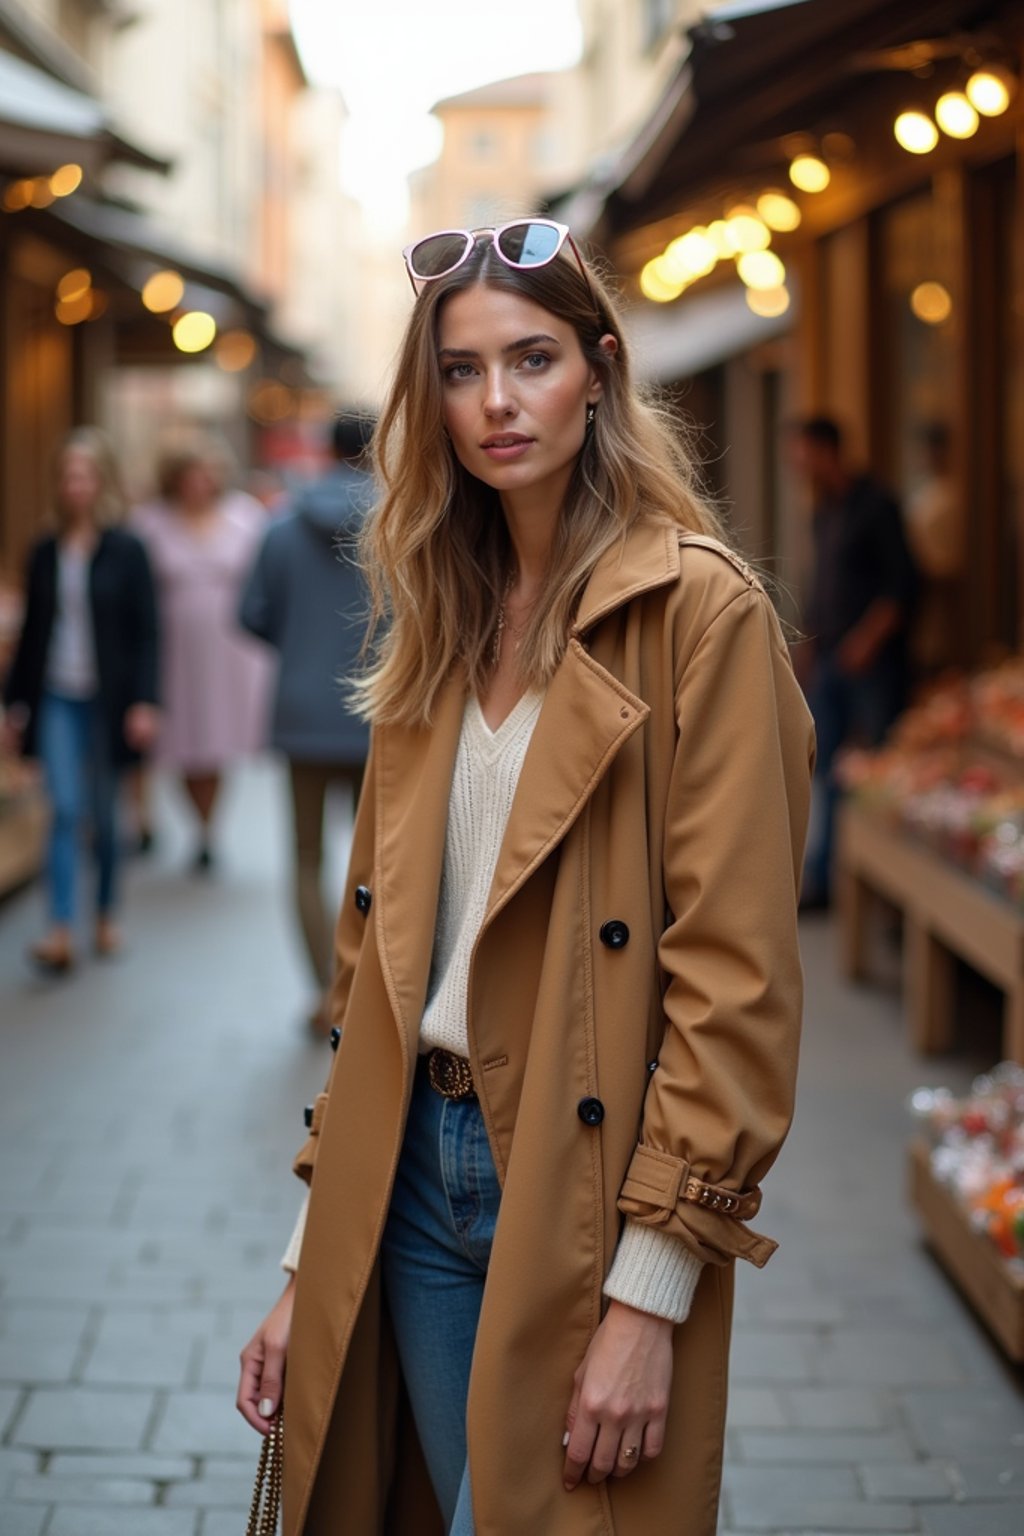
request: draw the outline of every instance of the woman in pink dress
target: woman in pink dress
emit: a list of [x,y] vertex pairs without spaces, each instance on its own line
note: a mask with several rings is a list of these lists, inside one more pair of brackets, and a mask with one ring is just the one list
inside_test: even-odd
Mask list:
[[159,474],[162,502],[138,510],[134,524],[145,541],[156,580],[161,617],[164,709],[157,753],[160,763],[178,772],[200,825],[194,868],[205,873],[213,866],[209,832],[224,770],[236,759],[261,747],[265,738],[270,661],[263,647],[240,631],[236,617],[240,594],[264,532],[265,513],[254,497],[226,489],[222,457],[212,445],[196,443],[164,457]]

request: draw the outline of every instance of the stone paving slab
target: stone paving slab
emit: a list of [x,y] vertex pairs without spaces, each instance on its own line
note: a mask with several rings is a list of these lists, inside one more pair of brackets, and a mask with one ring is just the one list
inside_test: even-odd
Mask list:
[[1022,1526],[1020,1511],[998,1506],[957,1505],[925,1507],[922,1512],[922,1529],[929,1536],[1020,1536]]
[[[277,1264],[302,1193],[289,1164],[304,1135],[302,1108],[320,1088],[329,1063],[328,1047],[303,1032],[309,998],[284,899],[287,803],[281,771],[259,764],[238,777],[225,807],[221,872],[206,885],[182,875],[189,840],[165,802],[161,857],[129,869],[128,951],[116,967],[85,964],[68,985],[35,981],[20,960],[40,921],[35,891],[0,909],[0,1536],[240,1536],[259,1444],[233,1409],[238,1351],[280,1288]],[[792,1136],[767,1184],[759,1226],[783,1244],[763,1273],[739,1265],[721,1536],[903,1536],[1024,1536],[1024,1397],[1021,1373],[1010,1370],[921,1242],[903,1198],[907,1093],[922,1081],[962,1086],[992,1062],[963,1056],[922,1063],[909,1052],[895,994],[838,985],[830,925],[809,922],[803,931],[808,1004],[798,1112]]]
[[44,1387],[30,1391],[25,1409],[16,1422],[10,1442],[15,1446],[48,1450],[141,1450],[155,1406],[155,1394],[127,1389],[112,1391]]
[[46,1529],[46,1536],[196,1536],[197,1517],[194,1511],[159,1508],[146,1509],[109,1506],[105,1508],[89,1505],[62,1505],[57,1507]]

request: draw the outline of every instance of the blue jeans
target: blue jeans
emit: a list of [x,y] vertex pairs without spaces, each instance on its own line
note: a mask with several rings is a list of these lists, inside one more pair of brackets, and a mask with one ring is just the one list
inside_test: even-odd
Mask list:
[[474,1536],[466,1443],[467,1393],[477,1326],[501,1193],[478,1101],[443,1100],[429,1085],[424,1058],[419,1058],[408,1121],[382,1246],[382,1274],[401,1365],[420,1442],[449,1536]]
[[843,673],[834,654],[828,653],[818,658],[807,696],[816,731],[817,747],[814,791],[818,803],[816,817],[818,834],[808,848],[805,863],[805,888],[808,895],[826,896],[830,891],[835,817],[840,794],[834,771],[834,759],[842,746],[878,747],[905,704],[905,676],[899,663],[882,662],[864,675],[852,676]]
[[86,806],[90,809],[93,841],[98,868],[97,911],[102,917],[111,914],[115,898],[116,864],[116,781],[99,706],[94,700],[69,698],[46,692],[40,706],[38,741],[52,813],[48,860],[50,908],[53,921],[66,926],[74,919],[80,830]]

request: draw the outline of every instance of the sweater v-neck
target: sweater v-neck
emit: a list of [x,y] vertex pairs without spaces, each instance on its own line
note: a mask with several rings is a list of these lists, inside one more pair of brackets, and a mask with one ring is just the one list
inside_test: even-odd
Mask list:
[[468,706],[468,723],[475,731],[489,756],[498,754],[511,738],[515,736],[519,727],[539,711],[543,698],[543,693],[532,690],[527,690],[500,723],[493,730],[487,721],[478,697],[475,693],[471,694]]

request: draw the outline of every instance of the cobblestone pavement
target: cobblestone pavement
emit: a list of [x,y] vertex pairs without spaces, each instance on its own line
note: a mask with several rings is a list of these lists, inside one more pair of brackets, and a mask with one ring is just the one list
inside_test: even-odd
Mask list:
[[[284,903],[284,789],[274,768],[259,764],[233,784],[225,809],[223,866],[209,882],[181,873],[188,851],[172,801],[164,802],[161,853],[129,871],[129,948],[116,964],[90,962],[68,983],[34,981],[21,958],[40,921],[39,895],[32,891],[0,908],[0,1536],[238,1536],[244,1528],[257,1442],[233,1410],[237,1351],[278,1289],[276,1265],[299,1199],[288,1161],[302,1137],[301,1110],[322,1082],[328,1048],[304,1035],[307,1001]],[[832,932],[819,920],[805,929],[809,1000],[798,1122],[768,1189],[761,1225],[784,1244],[765,1272],[740,1274],[722,1532],[837,1536],[844,1532],[921,1532],[928,1536],[1020,1536],[1024,1529],[1024,1391],[919,1243],[904,1201],[905,1094],[920,1081],[964,1082],[992,1056],[922,1064],[907,1050],[893,993],[848,990],[835,983]]]

